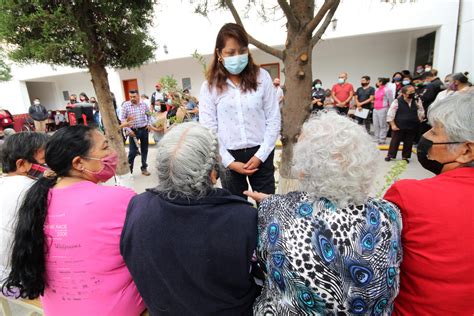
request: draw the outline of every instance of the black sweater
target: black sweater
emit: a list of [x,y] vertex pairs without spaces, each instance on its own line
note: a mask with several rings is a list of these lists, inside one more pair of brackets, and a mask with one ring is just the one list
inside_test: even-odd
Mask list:
[[151,315],[252,315],[252,307],[256,294],[256,286],[250,273],[251,258],[257,242],[257,212],[248,202],[222,189],[215,189],[206,197],[200,200],[168,199],[161,194],[150,190],[133,198],[129,205],[121,239],[121,252],[139,291]]
[[419,127],[420,122],[418,116],[418,110],[415,99],[410,100],[410,105],[405,101],[403,97],[398,97],[398,109],[394,121],[398,128],[402,130],[414,129]]

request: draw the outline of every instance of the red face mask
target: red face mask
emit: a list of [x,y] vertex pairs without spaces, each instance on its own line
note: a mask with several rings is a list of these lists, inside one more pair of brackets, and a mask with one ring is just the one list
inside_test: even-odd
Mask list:
[[107,181],[115,175],[116,170],[118,163],[118,154],[114,151],[113,153],[109,155],[102,158],[85,157],[86,159],[97,160],[101,161],[102,165],[101,169],[97,171],[92,171],[85,169],[83,170],[86,172],[92,175],[100,182],[105,182]]
[[27,172],[27,176],[35,180],[36,180],[43,175],[43,173],[49,168],[45,165],[42,165],[34,163],[31,167],[29,171]]

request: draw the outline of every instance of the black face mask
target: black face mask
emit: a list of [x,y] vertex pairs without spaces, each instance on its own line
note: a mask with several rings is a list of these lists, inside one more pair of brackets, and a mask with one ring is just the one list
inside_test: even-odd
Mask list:
[[445,163],[441,163],[436,160],[432,160],[428,158],[429,151],[433,145],[448,144],[458,144],[462,142],[447,142],[433,143],[431,140],[427,139],[423,136],[421,136],[417,149],[417,154],[418,160],[423,167],[428,170],[438,175],[440,174],[444,166],[444,165],[456,162],[456,161],[447,162]]

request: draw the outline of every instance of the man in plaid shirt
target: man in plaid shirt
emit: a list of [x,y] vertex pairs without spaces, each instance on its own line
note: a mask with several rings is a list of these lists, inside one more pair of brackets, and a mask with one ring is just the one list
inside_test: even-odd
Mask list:
[[128,160],[130,168],[130,172],[133,173],[134,160],[138,152],[137,144],[135,140],[140,140],[141,162],[142,162],[141,171],[143,175],[148,176],[151,174],[147,171],[147,166],[148,143],[150,124],[150,117],[148,113],[149,109],[145,103],[139,101],[138,90],[130,90],[129,93],[130,101],[126,101],[122,106],[120,121],[125,122],[131,118],[131,127],[124,128],[129,137],[129,149]]

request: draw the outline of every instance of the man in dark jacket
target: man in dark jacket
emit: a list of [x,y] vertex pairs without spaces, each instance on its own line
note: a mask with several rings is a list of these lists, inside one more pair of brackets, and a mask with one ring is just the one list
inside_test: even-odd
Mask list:
[[[422,75],[423,85],[421,88],[420,97],[426,114],[430,106],[435,100],[438,94],[441,90],[441,85],[435,80],[438,79],[431,71],[430,72],[426,72]],[[423,135],[426,132],[431,129],[431,127],[426,119],[421,123],[417,137],[414,139],[417,144],[422,134]]]
[[446,88],[443,81],[438,77],[438,70],[436,69],[432,69],[431,72],[433,76],[431,79],[431,83],[440,91],[438,92],[445,90]]
[[29,114],[33,120],[34,121],[35,129],[38,132],[45,132],[46,130],[46,123],[49,116],[48,112],[44,106],[43,106],[38,98],[35,98],[32,105],[29,108]]
[[420,96],[424,107],[426,113],[431,104],[433,103],[441,89],[442,82],[439,83],[436,79],[440,80],[431,72],[427,72],[423,74],[422,78],[424,82],[423,85]]

